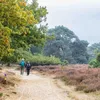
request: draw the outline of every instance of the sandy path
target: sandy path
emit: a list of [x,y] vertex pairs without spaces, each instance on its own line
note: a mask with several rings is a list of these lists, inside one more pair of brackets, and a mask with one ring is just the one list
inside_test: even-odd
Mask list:
[[[46,77],[44,77],[40,75],[35,74],[31,74],[28,76],[27,77],[25,73],[23,76],[21,76],[22,81],[20,85],[18,86],[20,87],[16,87],[17,93],[17,97],[13,98],[13,100],[70,100],[68,97],[66,92],[64,92],[64,90],[58,87],[57,86],[54,82],[53,79]],[[19,74],[18,71],[17,74]]]

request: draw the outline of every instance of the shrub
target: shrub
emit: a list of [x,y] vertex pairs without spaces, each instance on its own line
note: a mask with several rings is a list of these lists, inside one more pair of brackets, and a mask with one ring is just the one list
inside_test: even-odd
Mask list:
[[68,61],[67,60],[63,60],[61,64],[63,66],[68,65]]
[[97,62],[100,62],[100,53],[99,53],[96,58]]
[[70,67],[65,67],[65,68],[63,71],[60,66],[56,66],[58,67],[54,66],[52,69],[51,66],[42,66],[44,67],[39,66],[35,66],[35,69],[33,69],[43,73],[43,74],[47,74],[46,73],[50,75],[53,74],[55,77],[55,79],[60,79],[67,85],[72,85],[76,86],[76,90],[79,91],[84,91],[86,93],[98,91],[100,91],[100,68],[88,68],[87,65],[82,65],[84,67],[81,67],[81,65],[72,65],[74,66],[70,65],[68,66]]
[[90,66],[89,67],[95,68],[100,67],[100,53],[99,53],[96,58],[96,59],[91,60],[89,63]]
[[20,58],[24,58],[26,62],[27,61],[29,61],[33,64],[31,65],[56,65],[61,64],[61,63],[60,59],[55,57],[56,56],[52,56],[48,57],[50,56],[45,56],[41,54],[34,54],[34,56],[31,52],[27,51],[24,51],[24,50],[20,48],[21,49],[16,50],[16,51],[18,62],[22,59]]
[[44,56],[40,54],[39,55],[35,55],[30,59],[26,59],[26,62],[28,60],[34,65],[56,65],[61,64],[61,63],[60,59],[53,56],[47,57],[49,56]]
[[96,68],[100,66],[100,62],[99,62],[95,59],[94,59],[90,61],[89,64],[90,66],[88,67]]
[[96,59],[94,59],[90,61],[89,64],[90,66],[88,67],[97,67],[97,63]]

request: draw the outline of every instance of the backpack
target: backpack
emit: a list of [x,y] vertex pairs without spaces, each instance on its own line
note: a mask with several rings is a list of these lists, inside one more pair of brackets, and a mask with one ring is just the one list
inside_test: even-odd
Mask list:
[[31,67],[30,63],[27,63],[26,66],[26,68],[30,68]]
[[20,65],[22,66],[20,67],[24,67],[25,63],[24,61],[21,61]]

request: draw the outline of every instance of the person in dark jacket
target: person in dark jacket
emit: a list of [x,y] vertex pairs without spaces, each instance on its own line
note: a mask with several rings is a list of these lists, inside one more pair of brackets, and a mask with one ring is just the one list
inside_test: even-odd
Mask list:
[[31,74],[30,73],[31,65],[29,61],[28,61],[25,66],[26,68],[27,75]]

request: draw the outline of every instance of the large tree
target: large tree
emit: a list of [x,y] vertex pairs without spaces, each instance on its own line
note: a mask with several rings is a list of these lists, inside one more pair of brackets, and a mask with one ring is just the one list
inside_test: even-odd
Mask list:
[[48,32],[48,36],[49,35],[51,36],[52,34],[56,37],[52,40],[48,40],[46,43],[44,50],[44,54],[49,56],[51,55],[55,55],[55,56],[60,58],[62,60],[68,60],[70,64],[71,63],[87,63],[88,59],[87,49],[88,43],[85,41],[81,41],[72,31],[67,28],[63,26],[58,26],[54,28],[49,30]]
[[41,25],[41,22],[46,21],[46,16],[48,13],[46,7],[39,7],[38,2],[37,4],[37,0],[32,0],[34,1],[30,4],[28,4],[26,9],[31,11],[31,12],[33,15],[35,19],[38,23],[37,24],[31,23],[33,24],[28,24],[27,27],[27,31],[24,36],[22,35],[20,35],[16,34],[18,35],[14,34],[12,36],[12,47],[17,49],[18,48],[23,47],[24,49],[32,45],[37,45],[35,46],[40,45],[44,45],[44,43],[46,39],[46,34],[45,34],[47,30],[47,25]]
[[50,55],[48,56],[52,55],[56,55],[54,56],[61,58],[61,60],[68,60],[70,64],[71,63],[75,63],[74,59],[72,57],[72,53],[69,46],[72,41],[72,40],[77,39],[79,38],[71,31],[67,28],[63,26],[58,26],[53,29],[51,29],[48,31],[48,35],[51,36],[52,34],[56,37],[52,40],[48,40],[46,44],[44,50],[44,54],[46,55]]
[[2,58],[2,57],[7,55],[11,52],[9,51],[12,51],[10,47],[10,44],[12,40],[11,41],[11,37],[13,34],[20,35],[26,34],[27,30],[26,26],[30,24],[34,24],[32,23],[36,24],[37,23],[37,19],[36,21],[35,19],[31,11],[32,10],[27,10],[26,7],[27,6],[25,1],[23,0],[0,0],[0,54],[1,52],[0,58]]
[[38,5],[36,1],[34,1],[31,5],[27,4],[26,0],[0,0],[0,59],[1,59],[6,56],[10,56],[9,55],[13,50],[21,47],[25,48],[29,47],[30,44],[34,44],[36,45],[41,44],[45,41],[46,35],[44,34],[43,33],[43,29],[45,29],[45,28],[41,29],[41,27],[38,28],[37,25],[38,24],[40,23],[40,19],[44,19],[44,15],[46,18],[47,11],[45,7],[38,7]]
[[80,64],[87,63],[88,63],[89,56],[87,52],[88,42],[83,40],[78,40],[74,41],[72,44],[71,42],[70,48],[72,52],[72,56],[77,63],[82,63]]

